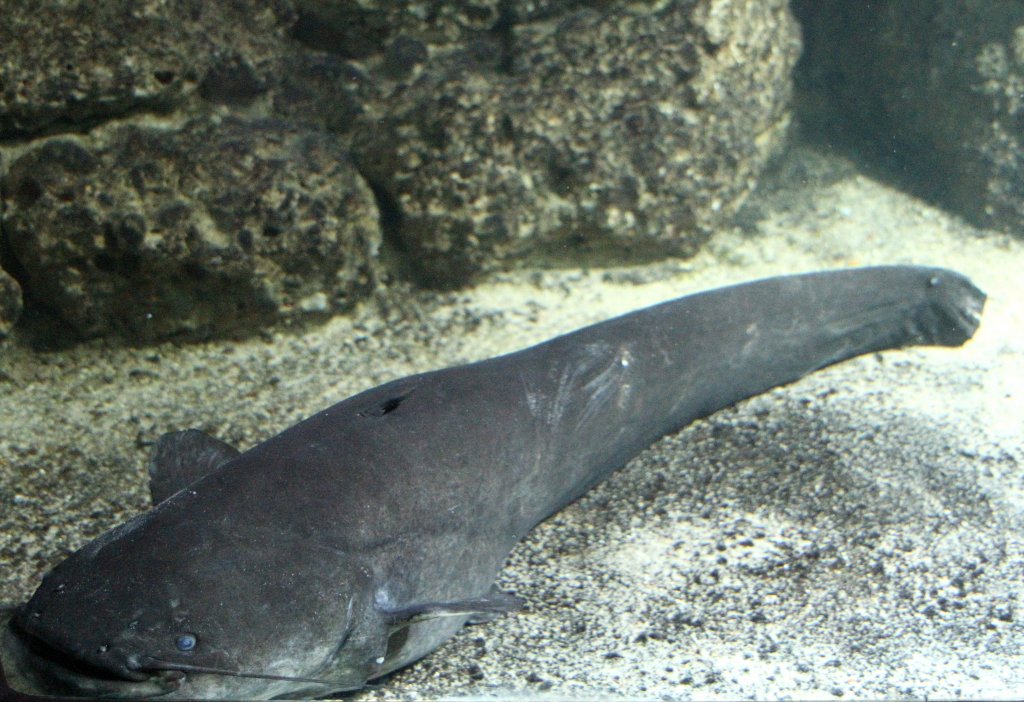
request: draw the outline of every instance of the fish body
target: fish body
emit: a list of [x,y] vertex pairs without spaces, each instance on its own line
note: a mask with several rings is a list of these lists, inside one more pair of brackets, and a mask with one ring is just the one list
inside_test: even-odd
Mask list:
[[430,653],[468,621],[516,609],[518,599],[493,590],[494,580],[513,546],[539,522],[566,506],[658,438],[726,406],[855,355],[915,344],[960,345],[974,333],[985,296],[961,275],[944,269],[894,266],[783,276],[691,295],[586,327],[530,348],[476,363],[404,377],[348,398],[242,453],[194,430],[162,438],[151,467],[155,507],[87,544],[53,569],[5,630],[0,648],[7,673],[37,691],[114,697],[219,698],[312,697],[354,688]]

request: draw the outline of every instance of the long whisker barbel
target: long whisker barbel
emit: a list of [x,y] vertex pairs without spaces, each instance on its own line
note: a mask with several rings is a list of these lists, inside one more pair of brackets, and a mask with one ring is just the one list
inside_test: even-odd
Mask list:
[[359,687],[353,687],[351,683],[342,681],[262,673],[251,673],[198,665],[161,660],[150,656],[143,656],[139,659],[142,664],[136,668],[141,671],[149,670],[156,671],[162,670],[194,672],[237,677],[308,683],[330,686],[341,686],[333,688],[336,691],[341,691],[359,689]]

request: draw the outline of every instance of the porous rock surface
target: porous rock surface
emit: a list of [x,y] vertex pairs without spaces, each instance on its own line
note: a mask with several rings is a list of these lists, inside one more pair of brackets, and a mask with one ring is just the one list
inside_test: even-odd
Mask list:
[[[17,281],[2,268],[4,252],[2,235],[0,237],[0,340],[6,338],[22,312],[23,304],[21,289]],[[3,209],[3,202],[0,198],[0,221],[2,221]],[[4,163],[2,154],[0,154],[0,171],[1,173]]]
[[66,138],[48,140],[13,163],[1,183],[7,203],[4,230],[11,251],[22,267],[24,281],[82,338],[118,332],[137,339],[232,332],[247,324],[261,324],[292,313],[325,313],[359,296],[371,283],[370,261],[380,243],[373,196],[355,173],[344,149],[325,134],[297,130],[275,122],[199,119],[175,129],[121,125],[89,140]]
[[[792,69],[799,51],[799,34],[785,1],[675,0],[636,3],[553,0],[532,3],[281,0],[137,5],[105,0],[85,4],[8,2],[0,32],[0,145],[5,213],[0,224],[5,268],[22,287],[31,310],[55,317],[61,333],[78,339],[118,332],[133,340],[233,334],[284,319],[337,312],[394,275],[439,288],[465,285],[481,272],[522,263],[605,261],[691,254],[737,210],[786,132]],[[292,214],[271,213],[275,198]]]
[[0,37],[0,136],[33,134],[45,130],[81,129],[99,121],[144,109],[173,110],[204,84],[211,93],[220,95],[218,80],[231,71],[248,70],[256,83],[267,78],[260,75],[280,49],[280,40],[295,19],[287,0],[215,2],[191,0],[169,3],[127,3],[118,1],[74,2],[67,0],[4,0]]
[[902,185],[982,225],[1024,232],[1024,4],[981,0],[942,0],[926,3],[850,3],[843,0],[795,0],[794,9],[805,28],[806,51],[797,74],[802,96],[803,117],[811,131],[833,144],[845,145],[873,160]]
[[414,276],[432,285],[458,284],[508,258],[552,261],[617,260],[693,253],[742,203],[771,153],[780,145],[788,117],[789,73],[799,51],[798,34],[784,3],[676,2],[639,8],[614,5],[598,11],[580,11],[514,27],[499,37],[489,36],[410,68],[414,78],[386,96],[384,112],[365,116],[380,128],[361,129],[354,140],[357,160],[397,213],[396,244],[418,263]]
[[0,340],[8,334],[20,315],[22,307],[21,289],[16,280],[0,268]]

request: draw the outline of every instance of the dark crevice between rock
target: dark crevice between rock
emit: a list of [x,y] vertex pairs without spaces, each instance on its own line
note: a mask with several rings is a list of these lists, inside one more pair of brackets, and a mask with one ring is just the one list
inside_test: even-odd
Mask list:
[[688,258],[694,256],[707,237],[703,237],[682,248],[678,244],[658,241],[641,241],[631,242],[609,241],[600,234],[598,226],[590,227],[582,225],[572,230],[564,232],[534,247],[511,263],[517,267],[545,269],[583,267],[614,267],[653,264],[672,258]]
[[[849,37],[872,36],[885,29],[876,15],[854,4],[822,3],[815,0],[792,0],[792,11],[802,30],[804,49],[793,71],[794,90],[793,109],[796,123],[795,138],[827,153],[835,153],[852,162],[867,175],[920,198],[940,208],[955,212],[976,226],[986,226],[985,220],[975,205],[985,200],[986,174],[977,171],[977,163],[963,163],[955,174],[949,172],[948,163],[960,161],[961,143],[939,143],[924,132],[900,134],[896,124],[897,119],[879,95],[850,87],[859,75],[885,72],[877,65],[881,60],[866,50],[863,64],[845,65],[826,59],[836,54],[836,42],[845,40],[829,30],[834,27],[846,27]],[[899,90],[899,83],[895,78],[892,83],[874,88],[881,91]]]
[[415,268],[412,264],[411,255],[401,235],[404,217],[399,204],[385,186],[361,172],[360,173],[370,188],[377,207],[382,240],[379,256],[380,264],[384,270],[397,276],[399,280],[410,281],[415,279]]
[[17,120],[8,115],[0,115],[0,146],[15,146],[29,144],[35,140],[68,135],[87,135],[94,130],[112,122],[148,116],[166,117],[182,106],[176,101],[157,100],[132,105],[100,114],[64,115],[44,122],[41,126],[28,128],[19,125],[23,120]]
[[382,14],[362,11],[358,8],[348,8],[346,3],[339,3],[337,7],[323,13],[313,11],[307,8],[299,11],[298,16],[290,31],[290,37],[310,48],[342,56],[347,59],[358,59],[381,53],[384,47],[388,33],[388,27]]
[[516,21],[515,1],[509,0],[503,0],[498,7],[498,18],[490,31],[496,38],[500,47],[500,54],[497,66],[498,72],[505,75],[513,75],[516,56],[514,28]]
[[245,106],[251,104],[256,98],[268,91],[268,86],[249,62],[240,53],[233,53],[222,57],[209,69],[198,87],[198,94],[206,101],[217,104]]

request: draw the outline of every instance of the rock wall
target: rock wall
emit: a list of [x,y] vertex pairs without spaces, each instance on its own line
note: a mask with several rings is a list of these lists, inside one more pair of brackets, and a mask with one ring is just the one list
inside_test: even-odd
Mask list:
[[0,263],[0,335],[9,329],[24,296],[31,318],[48,317],[56,334],[76,339],[117,334],[134,341],[244,334],[271,323],[337,313],[396,275],[432,287],[461,287],[482,272],[526,262],[549,265],[691,254],[738,209],[784,136],[800,35],[785,1],[695,0],[585,3],[571,0],[518,3],[289,0],[142,4],[111,0],[87,3],[10,1],[0,24]]

